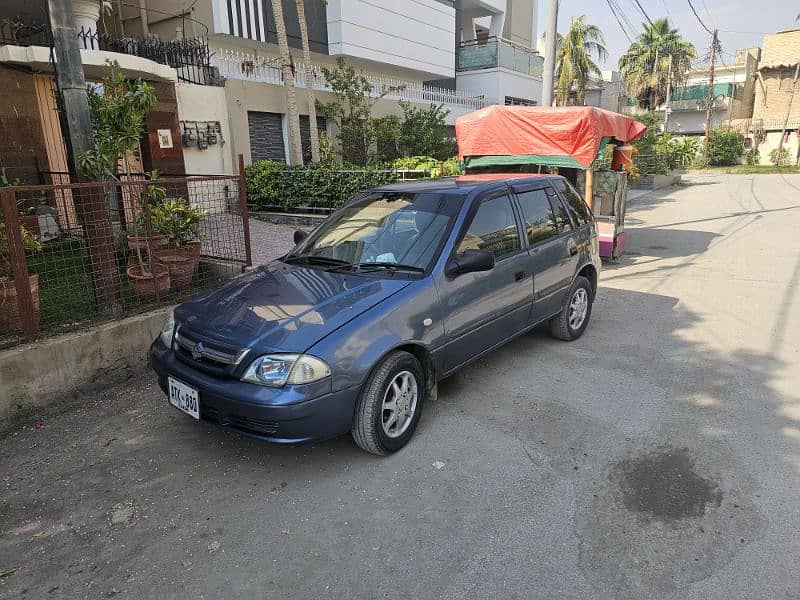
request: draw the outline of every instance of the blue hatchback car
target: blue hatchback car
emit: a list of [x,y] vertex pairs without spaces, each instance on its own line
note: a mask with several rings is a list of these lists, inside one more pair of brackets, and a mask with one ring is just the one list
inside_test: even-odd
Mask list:
[[350,431],[358,446],[382,456],[402,448],[413,435],[426,401],[436,395],[437,381],[545,321],[556,338],[573,341],[584,333],[590,318],[600,264],[596,226],[587,205],[563,177],[549,175],[481,175],[388,185],[359,194],[310,233],[296,232],[296,247],[287,255],[238,278],[208,294],[180,304],[150,348],[151,363],[171,404],[196,419],[205,419],[272,442],[289,443],[329,438]]

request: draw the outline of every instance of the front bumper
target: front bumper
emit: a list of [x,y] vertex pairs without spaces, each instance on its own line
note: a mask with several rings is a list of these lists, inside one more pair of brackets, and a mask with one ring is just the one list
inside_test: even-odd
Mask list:
[[151,364],[158,377],[159,386],[167,394],[167,377],[171,376],[199,390],[200,418],[224,427],[235,429],[249,436],[276,443],[297,443],[334,437],[349,432],[360,387],[331,392],[329,381],[299,386],[285,386],[281,388],[271,388],[228,378],[216,377],[192,368],[176,357],[171,349],[167,348],[159,338],[151,345],[149,356]]

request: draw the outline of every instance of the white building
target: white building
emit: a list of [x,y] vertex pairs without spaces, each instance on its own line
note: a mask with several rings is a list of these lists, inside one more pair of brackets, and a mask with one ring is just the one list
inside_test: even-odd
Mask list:
[[[711,123],[712,128],[724,124],[735,127],[742,125],[746,133],[744,121],[752,116],[755,94],[755,76],[758,68],[760,53],[760,48],[738,49],[732,61],[716,64],[714,76],[714,87],[711,93],[712,100]],[[675,134],[699,135],[704,133],[707,111],[710,76],[708,67],[689,71],[685,84],[674,88],[669,106],[660,107],[669,111],[668,131]]]
[[[373,115],[399,114],[399,100],[422,105],[441,104],[449,111],[448,122],[453,125],[457,116],[485,106],[485,93],[458,89],[455,84],[457,3],[453,0],[394,0],[390,3],[365,0],[306,0],[305,5],[317,96],[324,103],[332,98],[320,68],[333,67],[339,55],[370,79],[377,96],[390,86],[403,88],[385,96],[374,105]],[[279,67],[277,38],[270,0],[200,0],[192,3],[189,12],[181,11],[187,3],[180,0],[163,0],[158,3],[159,14],[149,17],[148,31],[163,38],[205,36],[214,54],[212,62],[226,79],[225,90],[233,154],[243,154],[247,162],[261,159],[286,160],[289,155],[286,116],[286,96]],[[294,0],[283,0],[282,5],[295,71],[304,145],[308,146],[309,128],[299,29]],[[137,11],[130,7],[125,17],[129,28],[141,23]],[[332,125],[320,119],[317,123],[335,137]],[[496,4],[506,5],[505,0],[492,0]]]
[[511,104],[539,105],[542,89],[543,58],[536,52],[538,0],[460,0],[458,7],[459,41],[456,65],[456,89],[463,94],[483,96],[487,104]]

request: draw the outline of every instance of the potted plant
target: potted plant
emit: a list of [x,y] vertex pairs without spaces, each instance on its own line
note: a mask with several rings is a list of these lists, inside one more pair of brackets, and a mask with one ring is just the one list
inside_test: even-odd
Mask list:
[[[6,323],[10,327],[17,330],[22,329],[22,321],[17,299],[17,289],[13,275],[5,224],[0,212],[0,322]],[[38,323],[39,315],[39,274],[31,274],[28,279],[34,308],[35,318]],[[36,236],[35,236],[22,225],[21,231],[24,248],[29,251],[41,251],[41,244]]]
[[[166,190],[163,186],[152,184],[148,184],[146,190],[140,200],[139,209],[136,215],[136,228],[134,233],[127,236],[127,243],[129,250],[137,252],[148,251],[148,248],[153,250],[167,246],[168,241],[166,236],[157,232],[152,228],[148,237],[145,225],[145,210],[144,203],[147,202],[150,210],[164,200],[166,196]],[[149,173],[150,181],[158,179],[158,172],[154,171]]]
[[[141,198],[140,203],[140,213],[136,216],[137,227],[142,234],[136,236],[136,242],[131,244],[131,236],[128,236],[128,246],[136,252],[136,262],[128,266],[126,272],[133,290],[139,295],[146,298],[157,298],[168,291],[171,285],[169,268],[161,262],[154,261],[153,257],[160,243],[160,239],[154,235],[147,236],[147,224],[146,220],[149,212],[152,218],[153,202],[163,199],[167,193],[162,186],[149,184]],[[165,235],[161,237],[166,242]]]
[[186,289],[190,284],[193,276],[199,265],[202,232],[201,221],[209,212],[186,202],[181,198],[165,200],[152,206],[150,211],[153,230],[165,236],[167,240],[167,246],[153,251],[156,261],[168,266],[173,287],[177,289]]

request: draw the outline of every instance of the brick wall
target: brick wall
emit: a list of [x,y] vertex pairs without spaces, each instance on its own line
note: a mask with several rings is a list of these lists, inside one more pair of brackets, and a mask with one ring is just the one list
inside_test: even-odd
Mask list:
[[47,168],[47,155],[39,111],[39,104],[36,91],[34,75],[16,70],[0,65],[0,88],[3,98],[0,102],[0,164],[9,180],[19,178],[24,184],[39,184],[39,170]]
[[[794,66],[800,59],[800,29],[765,36],[760,65],[760,74],[756,84],[756,93],[753,114],[754,119],[762,120],[766,129],[781,129],[785,116],[795,70]],[[790,112],[790,128],[800,127],[800,90],[797,90]]]

